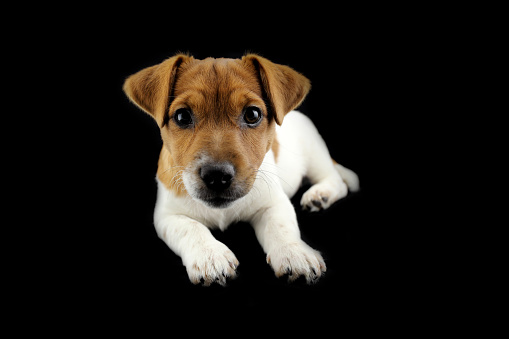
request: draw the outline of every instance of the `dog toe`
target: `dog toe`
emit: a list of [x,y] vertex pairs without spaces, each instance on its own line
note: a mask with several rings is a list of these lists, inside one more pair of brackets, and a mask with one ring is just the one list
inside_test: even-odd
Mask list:
[[303,195],[301,201],[302,208],[311,212],[315,212],[329,208],[333,203],[347,195],[347,189],[346,185],[342,182],[336,185],[325,182],[311,186]]

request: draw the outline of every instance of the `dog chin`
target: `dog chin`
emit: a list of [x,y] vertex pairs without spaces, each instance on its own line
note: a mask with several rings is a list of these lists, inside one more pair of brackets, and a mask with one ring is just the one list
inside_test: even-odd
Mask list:
[[227,198],[219,197],[213,197],[215,198],[210,198],[202,199],[204,198],[199,198],[199,200],[207,206],[211,208],[223,209],[231,206],[234,202],[238,200],[238,199]]
[[206,206],[210,208],[221,209],[227,208],[232,206],[236,202],[245,196],[246,194],[243,192],[238,191],[234,193],[227,193],[219,194],[206,191],[192,192],[188,191],[193,200],[198,201]]

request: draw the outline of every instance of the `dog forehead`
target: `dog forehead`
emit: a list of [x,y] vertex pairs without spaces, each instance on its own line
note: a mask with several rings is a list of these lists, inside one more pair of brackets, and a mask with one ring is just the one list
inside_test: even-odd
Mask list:
[[198,91],[203,95],[207,97],[212,96],[217,96],[219,91],[228,93],[241,89],[246,89],[255,93],[261,96],[261,88],[253,68],[248,67],[239,59],[217,58],[209,58],[202,60],[194,60],[180,69],[175,86],[175,96],[190,90]]

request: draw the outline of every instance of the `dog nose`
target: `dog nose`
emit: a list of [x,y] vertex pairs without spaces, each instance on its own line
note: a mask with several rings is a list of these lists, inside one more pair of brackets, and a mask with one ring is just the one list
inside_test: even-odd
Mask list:
[[209,189],[216,192],[220,192],[225,190],[229,188],[233,179],[235,172],[233,165],[226,163],[228,164],[220,164],[206,165],[200,168],[199,173],[201,178]]

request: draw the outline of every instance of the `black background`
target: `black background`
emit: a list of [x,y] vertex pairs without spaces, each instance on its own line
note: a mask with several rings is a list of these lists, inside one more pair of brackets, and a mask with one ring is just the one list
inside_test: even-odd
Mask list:
[[[71,134],[67,136],[63,159],[79,171],[70,173],[79,198],[69,203],[70,221],[81,226],[72,228],[72,236],[62,236],[65,250],[57,252],[57,267],[66,277],[56,285],[69,300],[69,307],[85,308],[92,304],[104,318],[111,314],[136,315],[155,309],[170,313],[224,316],[255,313],[268,319],[273,315],[302,314],[346,321],[383,318],[412,319],[411,310],[425,299],[430,290],[422,288],[423,282],[434,279],[421,273],[428,269],[419,252],[421,213],[409,219],[413,199],[407,194],[410,183],[422,189],[410,174],[414,165],[409,155],[420,150],[405,140],[416,131],[413,127],[414,116],[421,117],[425,104],[414,95],[421,84],[416,83],[429,66],[423,60],[434,57],[419,47],[420,30],[410,25],[411,18],[395,21],[376,11],[334,12],[269,13],[252,8],[239,16],[183,15],[181,11],[156,20],[146,13],[100,15],[76,32],[72,42],[59,41],[60,54],[49,64],[64,68],[59,88],[73,113]],[[288,65],[308,77],[313,86],[300,110],[313,120],[327,144],[333,158],[359,175],[361,191],[349,195],[326,211],[315,214],[302,212],[299,203],[304,186],[293,199],[303,240],[324,254],[328,273],[315,285],[307,286],[300,280],[289,285],[285,278],[276,279],[249,224],[232,224],[225,232],[213,231],[213,235],[232,250],[239,261],[238,278],[225,286],[204,287],[191,285],[181,261],[156,235],[152,218],[156,195],[155,175],[161,143],[158,127],[152,119],[128,101],[122,90],[124,79],[132,73],[160,62],[178,52],[188,52],[196,58],[217,57],[239,58],[247,52],[257,53],[276,63]],[[59,26],[55,31],[64,36]],[[111,15],[117,19],[110,25]]]

